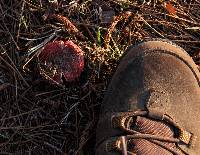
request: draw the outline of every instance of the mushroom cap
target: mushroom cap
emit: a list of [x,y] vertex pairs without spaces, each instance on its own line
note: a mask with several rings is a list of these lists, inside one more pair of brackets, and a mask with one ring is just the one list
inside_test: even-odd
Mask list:
[[46,45],[45,46],[39,55],[40,72],[44,77],[54,83],[61,84],[63,83],[62,78],[64,77],[67,82],[71,82],[77,79],[80,75],[83,70],[84,66],[84,55],[82,50],[75,44],[71,41],[53,41],[55,42],[51,42]]

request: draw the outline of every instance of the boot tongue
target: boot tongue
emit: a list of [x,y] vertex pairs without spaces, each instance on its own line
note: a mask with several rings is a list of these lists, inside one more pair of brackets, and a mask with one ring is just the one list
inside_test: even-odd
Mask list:
[[[169,138],[173,138],[174,136],[174,132],[172,127],[165,123],[160,121],[154,120],[147,118],[138,116],[133,122],[131,127],[132,129],[141,133],[146,134],[156,135]],[[172,153],[161,147],[147,140],[143,139],[133,139],[128,143],[128,147],[130,151],[136,154],[141,155],[152,155],[156,154],[163,155],[172,155]],[[164,144],[162,145],[166,145],[171,148],[176,148],[176,146],[174,143],[162,142]]]
[[155,120],[150,119],[145,117],[140,117],[139,115],[136,119],[135,124],[136,131],[140,132],[140,133],[156,135],[165,137],[172,138],[174,137],[174,131],[172,127],[167,124],[167,123]]

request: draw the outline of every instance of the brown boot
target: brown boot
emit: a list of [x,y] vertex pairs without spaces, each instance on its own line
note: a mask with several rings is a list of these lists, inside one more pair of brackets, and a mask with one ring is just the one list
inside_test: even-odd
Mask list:
[[136,155],[180,155],[200,155],[200,74],[195,64],[190,56],[181,48],[169,42],[161,40],[155,40],[142,43],[135,47],[130,47],[123,58],[111,82],[104,100],[97,129],[97,142],[96,155]]

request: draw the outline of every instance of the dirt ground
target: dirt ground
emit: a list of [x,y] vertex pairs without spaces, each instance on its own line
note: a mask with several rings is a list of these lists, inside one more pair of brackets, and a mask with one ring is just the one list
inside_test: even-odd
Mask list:
[[[61,154],[72,155],[93,155],[95,147],[95,130],[98,119],[98,114],[104,93],[124,51],[131,45],[153,38],[161,38],[170,40],[185,49],[193,58],[198,66],[200,63],[200,0],[154,0],[150,1],[136,0],[25,0],[0,0],[0,104],[0,154],[26,154],[26,153],[46,155]],[[81,48],[84,52],[85,64],[84,70],[79,78],[72,82],[68,82],[64,81],[61,85],[52,84],[43,75],[39,66],[38,56],[40,51],[46,44],[56,40],[71,40]]]

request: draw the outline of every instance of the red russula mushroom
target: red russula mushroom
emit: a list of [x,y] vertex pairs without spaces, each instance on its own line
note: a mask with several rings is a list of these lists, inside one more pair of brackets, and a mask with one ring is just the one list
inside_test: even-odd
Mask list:
[[75,44],[71,41],[55,41],[47,44],[43,49],[39,55],[40,69],[41,72],[44,77],[54,83],[61,84],[62,84],[62,77],[64,77],[67,82],[71,82],[77,79],[80,75],[83,70],[84,66],[84,58],[83,51]]

